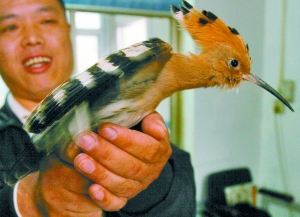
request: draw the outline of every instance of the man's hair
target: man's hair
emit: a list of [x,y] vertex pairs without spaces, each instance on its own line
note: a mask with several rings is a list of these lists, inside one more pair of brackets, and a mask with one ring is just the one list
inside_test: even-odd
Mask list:
[[62,6],[63,10],[66,10],[64,2],[64,0],[58,0],[59,4]]

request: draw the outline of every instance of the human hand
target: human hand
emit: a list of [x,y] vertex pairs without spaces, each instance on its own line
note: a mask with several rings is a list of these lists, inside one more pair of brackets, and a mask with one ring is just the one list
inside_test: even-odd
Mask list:
[[20,181],[18,189],[18,195],[17,197],[18,207],[23,217],[52,216],[86,216],[91,217],[98,216],[96,217],[102,216],[102,208],[95,204],[90,198],[87,190],[91,183],[91,181],[79,173],[72,165],[65,162],[58,158],[56,154],[50,154],[42,163],[40,171],[30,175]]
[[80,133],[76,138],[76,145],[81,148],[84,153],[77,155],[74,161],[74,166],[86,177],[94,181],[88,190],[89,194],[95,203],[104,209],[112,211],[121,209],[126,204],[128,200],[132,198],[150,185],[160,174],[171,154],[172,150],[170,144],[168,133],[162,118],[158,113],[153,113],[145,118],[142,123],[142,127],[143,133],[133,130],[121,127],[115,124],[107,123],[100,126],[98,130],[100,137],[96,134],[89,132]]
[[[40,172],[29,176],[20,182],[18,193],[18,202],[21,213],[25,216],[62,216],[66,215],[71,216],[81,215],[88,216],[101,216],[103,210],[119,210],[125,205],[127,201],[149,186],[159,175],[171,154],[171,148],[167,130],[164,125],[163,120],[159,114],[155,113],[145,118],[142,124],[143,133],[118,126],[114,124],[105,124],[99,127],[99,136],[91,132],[86,132],[79,134],[76,138],[76,143],[85,153],[79,154],[79,149],[72,144],[66,150],[62,150],[58,153],[49,155],[44,161],[41,167]],[[74,165],[82,174],[78,173],[70,163],[75,157]],[[94,141],[94,146],[91,147],[91,141],[87,139],[91,137]],[[114,137],[108,132],[114,131],[117,133]],[[34,211],[40,215],[33,215]],[[33,202],[29,203],[28,198]],[[27,208],[31,205],[31,209]]]

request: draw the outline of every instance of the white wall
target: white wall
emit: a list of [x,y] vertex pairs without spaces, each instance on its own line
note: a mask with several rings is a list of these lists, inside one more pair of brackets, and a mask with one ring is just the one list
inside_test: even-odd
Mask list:
[[[267,92],[253,84],[247,83],[242,84],[237,95],[235,91],[228,92],[215,89],[198,89],[195,93],[195,122],[190,124],[195,130],[195,145],[193,153],[193,162],[195,170],[197,187],[197,201],[203,201],[202,189],[205,176],[212,172],[233,167],[244,166],[250,167],[255,182],[259,185],[280,191],[285,190],[294,194],[299,202],[300,196],[299,182],[300,178],[299,155],[300,149],[300,117],[298,111],[300,111],[299,94],[297,94],[297,86],[300,82],[300,45],[299,41],[300,29],[299,21],[300,17],[300,0],[288,0],[287,36],[285,40],[287,43],[286,54],[285,77],[296,81],[296,100],[292,105],[297,113],[286,110],[285,114],[278,117],[280,139],[283,147],[282,153],[278,153],[274,123],[273,105],[275,98]],[[252,73],[259,76],[274,88],[278,90],[279,78],[282,24],[281,26],[283,0],[246,0],[201,0],[203,1],[193,1],[195,8],[212,11],[227,24],[236,28],[249,46],[252,59]],[[286,208],[276,204],[268,207],[273,216],[290,216]],[[283,154],[283,167],[279,162]],[[282,170],[284,170],[284,180],[282,176]],[[293,216],[300,216],[295,212]],[[286,178],[287,184],[283,183]]]
[[[274,83],[279,82],[280,64],[283,59],[283,71],[285,79],[294,80],[296,85],[295,94],[295,100],[292,104],[296,112],[293,113],[287,110],[284,114],[275,116],[268,108],[274,101],[263,94],[263,105],[262,112],[263,112],[261,136],[261,147],[260,184],[272,188],[292,193],[296,198],[296,207],[299,211],[300,197],[300,186],[299,182],[300,178],[300,113],[300,97],[299,93],[300,75],[300,26],[299,22],[300,18],[300,1],[296,0],[287,0],[286,21],[284,27],[281,25],[283,18],[283,11],[284,5],[283,0],[267,0],[265,14],[265,33],[263,79],[267,80]],[[291,214],[283,207],[271,205],[269,208],[275,216],[300,216],[300,212]],[[281,52],[282,27],[286,29],[284,41],[285,46],[284,51],[285,55],[282,59]],[[276,122],[278,126],[276,129]]]

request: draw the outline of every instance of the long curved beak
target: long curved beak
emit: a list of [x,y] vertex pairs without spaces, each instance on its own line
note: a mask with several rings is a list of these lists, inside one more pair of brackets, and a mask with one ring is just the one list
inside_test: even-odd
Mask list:
[[252,74],[244,75],[243,73],[243,79],[251,82],[263,88],[272,94],[276,97],[283,103],[292,111],[294,112],[294,110],[288,102],[275,90],[265,82],[258,77]]

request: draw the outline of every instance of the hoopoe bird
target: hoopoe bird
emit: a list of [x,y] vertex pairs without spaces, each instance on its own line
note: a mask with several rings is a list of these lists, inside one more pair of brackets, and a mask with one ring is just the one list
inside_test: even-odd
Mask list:
[[181,90],[205,87],[236,88],[244,81],[249,81],[267,90],[284,103],[293,112],[291,105],[276,91],[261,79],[251,73],[251,59],[249,55],[249,49],[236,29],[229,27],[211,12],[204,10],[200,12],[184,0],[181,7],[171,6],[171,11],[174,17],[189,33],[201,50],[201,54],[192,54],[186,55],[172,51],[172,47],[167,43],[157,38],[151,39],[131,46],[113,53],[100,61],[82,73],[74,76],[67,82],[58,87],[41,102],[30,116],[25,125],[27,131],[34,133],[33,142],[38,150],[50,152],[59,146],[68,145],[76,133],[83,130],[96,130],[98,126],[105,122],[112,122],[129,128],[137,124],[147,115],[155,111],[160,102],[174,93]]

